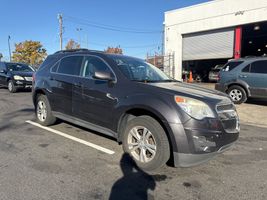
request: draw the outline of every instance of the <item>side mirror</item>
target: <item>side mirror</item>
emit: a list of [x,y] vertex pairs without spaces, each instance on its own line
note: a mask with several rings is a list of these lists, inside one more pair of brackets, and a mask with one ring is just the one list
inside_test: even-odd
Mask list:
[[95,71],[93,77],[93,78],[101,80],[114,81],[114,78],[112,77],[110,72],[100,71]]

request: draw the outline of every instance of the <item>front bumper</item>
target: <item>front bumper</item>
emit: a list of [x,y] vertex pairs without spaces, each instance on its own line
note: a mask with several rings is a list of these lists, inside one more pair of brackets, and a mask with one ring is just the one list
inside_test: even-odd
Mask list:
[[13,80],[14,86],[18,88],[32,88],[32,81],[20,80]]
[[218,111],[217,118],[208,118],[201,120],[197,120],[192,118],[183,124],[171,124],[171,129],[173,133],[175,140],[176,147],[173,147],[173,151],[174,165],[177,167],[185,167],[194,166],[203,163],[227,149],[238,139],[239,135],[239,120],[235,110],[231,110],[231,104],[229,105],[221,105],[217,107]]
[[175,166],[184,167],[190,167],[198,165],[206,162],[210,160],[217,155],[224,152],[232,147],[233,143],[231,143],[224,146],[223,146],[217,151],[209,153],[201,154],[191,154],[179,153],[175,152],[174,155],[174,160]]

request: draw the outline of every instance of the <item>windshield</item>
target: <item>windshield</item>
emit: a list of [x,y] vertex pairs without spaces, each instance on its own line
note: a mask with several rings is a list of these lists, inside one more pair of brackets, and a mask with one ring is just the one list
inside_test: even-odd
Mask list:
[[29,72],[33,72],[34,70],[29,66],[24,64],[14,63],[8,63],[7,65],[7,69],[10,71],[18,71]]
[[166,75],[166,74],[156,67],[140,59],[125,56],[117,55],[107,55],[116,62],[118,67],[123,74],[130,80],[134,81],[147,82],[166,82],[175,81]]

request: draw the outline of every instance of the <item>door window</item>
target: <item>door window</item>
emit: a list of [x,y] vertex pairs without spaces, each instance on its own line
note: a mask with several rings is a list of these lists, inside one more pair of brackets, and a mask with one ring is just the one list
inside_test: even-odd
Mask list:
[[251,64],[251,68],[250,72],[253,73],[262,73],[267,74],[267,60],[263,60],[261,61],[257,61]]
[[250,71],[250,64],[248,65],[247,66],[243,68],[242,72],[249,73]]
[[74,75],[78,76],[80,75],[81,67],[83,59],[83,56],[70,56],[62,59],[58,67],[57,73],[67,74],[70,75]]
[[95,71],[107,72],[108,73],[112,74],[111,70],[107,65],[107,64],[100,59],[96,57],[90,56],[86,56],[88,57],[85,57],[83,66],[82,75],[83,77],[87,77],[92,78],[92,77],[95,73]]

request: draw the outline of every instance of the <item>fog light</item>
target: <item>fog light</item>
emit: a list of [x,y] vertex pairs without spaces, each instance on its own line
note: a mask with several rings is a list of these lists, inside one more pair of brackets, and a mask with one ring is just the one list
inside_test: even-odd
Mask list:
[[216,147],[216,143],[208,140],[207,139],[205,136],[193,136],[193,140],[195,148],[197,152],[211,152],[210,146],[211,147]]

